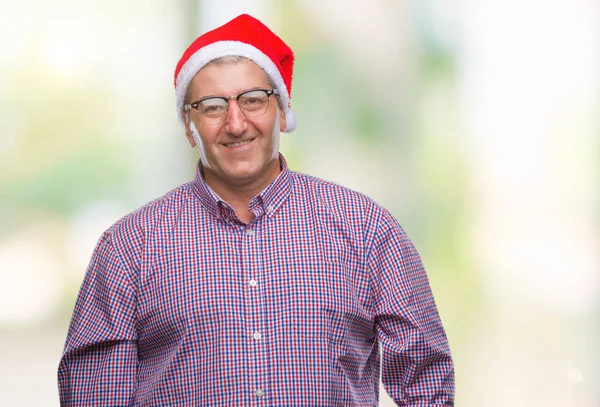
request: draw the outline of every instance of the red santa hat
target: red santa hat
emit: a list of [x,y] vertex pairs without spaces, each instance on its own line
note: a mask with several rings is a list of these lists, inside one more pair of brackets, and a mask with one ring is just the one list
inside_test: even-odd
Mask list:
[[184,99],[189,85],[198,71],[212,60],[225,56],[241,56],[251,60],[264,70],[271,79],[278,91],[286,118],[286,133],[294,130],[296,124],[295,115],[290,107],[294,55],[291,49],[263,23],[251,16],[243,14],[223,25],[198,37],[186,50],[178,63],[175,71],[174,80],[176,92],[177,110],[180,121],[184,122],[183,109]]

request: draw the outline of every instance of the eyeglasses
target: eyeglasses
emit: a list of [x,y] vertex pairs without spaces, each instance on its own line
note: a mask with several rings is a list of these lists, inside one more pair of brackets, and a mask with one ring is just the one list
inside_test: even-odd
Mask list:
[[203,98],[190,104],[184,105],[184,111],[188,111],[191,109],[195,109],[201,121],[207,124],[219,124],[225,121],[229,108],[229,101],[235,99],[244,115],[247,117],[255,117],[263,115],[268,109],[270,96],[278,93],[277,89],[254,89],[245,91],[236,96],[222,97],[214,96]]

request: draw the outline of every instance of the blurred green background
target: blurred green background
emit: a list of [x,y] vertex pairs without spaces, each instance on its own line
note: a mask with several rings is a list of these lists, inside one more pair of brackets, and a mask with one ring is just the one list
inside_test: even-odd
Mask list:
[[[104,229],[125,214],[192,178],[197,152],[189,147],[177,122],[172,75],[181,53],[195,37],[245,11],[259,18],[289,43],[297,55],[291,101],[298,118],[298,130],[282,137],[282,150],[292,169],[332,180],[369,195],[398,217],[423,257],[456,363],[457,406],[590,407],[600,406],[600,224],[599,112],[600,102],[600,3],[589,1],[553,0],[467,2],[446,0],[348,2],[339,0],[135,1],[3,0],[0,11],[0,406],[57,406],[56,371],[77,292],[96,241]],[[381,406],[394,405],[383,392]]]

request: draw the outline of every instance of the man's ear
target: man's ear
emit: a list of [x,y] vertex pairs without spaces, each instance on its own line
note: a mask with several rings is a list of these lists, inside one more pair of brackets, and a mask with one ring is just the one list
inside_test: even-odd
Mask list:
[[287,126],[287,122],[286,117],[284,110],[280,108],[279,110],[280,118],[280,131],[283,132],[284,132]]
[[192,147],[196,147],[196,141],[195,141],[191,131],[190,124],[191,120],[187,114],[184,114],[185,135],[189,143]]

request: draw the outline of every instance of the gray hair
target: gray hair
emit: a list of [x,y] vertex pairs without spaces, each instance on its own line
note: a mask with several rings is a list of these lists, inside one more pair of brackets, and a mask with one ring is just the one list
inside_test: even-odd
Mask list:
[[[227,65],[237,64],[244,61],[253,61],[247,57],[236,55],[226,55],[214,59],[210,61],[199,70],[201,70],[207,67],[211,66],[215,66],[219,67]],[[277,89],[273,81],[269,75],[263,70],[265,78],[269,85],[273,89]],[[185,104],[189,103],[189,101],[191,90],[191,86],[188,85],[185,96],[184,101]],[[277,95],[277,100],[279,108],[284,109],[281,103],[281,99]]]

